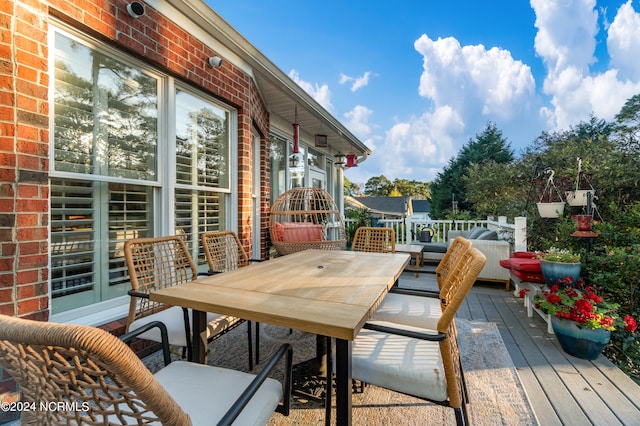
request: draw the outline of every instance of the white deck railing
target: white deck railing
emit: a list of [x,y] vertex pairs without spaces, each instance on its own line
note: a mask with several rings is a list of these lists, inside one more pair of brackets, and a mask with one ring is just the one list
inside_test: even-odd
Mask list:
[[[526,221],[526,217],[516,217],[513,224],[508,223],[506,217],[500,216],[496,222],[493,217],[489,217],[485,220],[418,220],[409,218],[403,219],[374,219],[378,222],[373,226],[390,227],[394,229],[396,234],[396,243],[403,244],[418,241],[421,230],[425,227],[430,227],[433,231],[432,242],[447,242],[449,231],[454,230],[465,231],[477,226],[484,226],[498,233],[499,239],[509,241],[514,251],[527,251]],[[355,222],[350,219],[345,219],[345,225]]]

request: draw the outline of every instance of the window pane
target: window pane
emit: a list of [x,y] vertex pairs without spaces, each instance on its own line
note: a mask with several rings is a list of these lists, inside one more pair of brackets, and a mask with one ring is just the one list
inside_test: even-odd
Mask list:
[[54,125],[54,170],[109,176],[155,180],[157,171],[157,102],[158,80],[136,69],[59,33],[55,34]]
[[285,165],[286,157],[286,142],[283,140],[272,136],[270,146],[271,178],[271,205],[278,196],[285,192],[286,188],[286,163]]
[[130,286],[123,253],[124,242],[129,238],[153,236],[152,189],[148,187],[67,179],[51,179],[51,280],[52,308],[53,314],[124,295]]
[[194,260],[198,259],[197,263],[202,264],[207,263],[204,254],[200,247],[200,234],[207,231],[217,231],[227,229],[226,216],[226,194],[217,192],[176,189],[176,234],[184,236]]
[[190,94],[182,91],[176,92],[176,181],[180,184],[194,185],[215,188],[229,188],[229,112]]
[[[290,188],[303,187],[305,186],[305,146],[299,146],[299,153],[297,154],[291,153],[289,159],[290,183]],[[290,152],[292,152],[293,148],[292,144],[290,144]]]
[[[51,259],[51,290],[53,299],[72,294],[94,291],[96,278],[94,246],[96,240],[95,227],[95,219],[94,190],[92,182],[82,181],[61,180],[51,179],[51,241],[50,245]],[[93,301],[93,296],[90,296],[88,301]]]

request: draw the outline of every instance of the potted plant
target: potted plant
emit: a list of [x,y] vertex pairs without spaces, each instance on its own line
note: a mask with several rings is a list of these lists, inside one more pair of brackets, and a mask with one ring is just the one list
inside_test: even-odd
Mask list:
[[555,173],[551,168],[546,171],[550,176],[545,180],[539,180],[533,184],[536,185],[540,188],[537,206],[540,216],[546,218],[559,218],[564,212],[565,203],[559,190],[554,181],[554,177]]
[[566,284],[566,277],[572,277],[570,284],[572,287],[580,276],[581,268],[581,257],[579,253],[575,253],[567,249],[563,249],[555,247],[551,247],[546,252],[539,252],[535,255],[540,261],[541,271],[546,284],[550,287],[559,284]]
[[[630,316],[621,317],[617,314],[618,304],[606,302],[602,297],[598,295],[595,288],[588,286],[583,288],[584,282],[580,279],[575,287],[554,285],[547,291],[534,297],[534,303],[537,308],[550,315],[553,329],[561,346],[565,352],[577,357],[591,360],[596,358],[610,341],[612,332],[618,331],[622,333],[635,333],[637,326],[636,320]],[[571,281],[571,277],[566,277],[566,281]]]

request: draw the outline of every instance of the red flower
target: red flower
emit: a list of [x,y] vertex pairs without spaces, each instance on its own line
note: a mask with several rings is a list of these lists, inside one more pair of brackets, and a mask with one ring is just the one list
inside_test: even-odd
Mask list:
[[519,291],[519,296],[520,298],[524,298],[528,291],[529,293],[530,289],[526,288],[524,288]]
[[637,324],[635,319],[633,317],[629,316],[625,316],[624,315],[623,320],[625,324],[625,330],[631,332],[635,332],[637,328]]

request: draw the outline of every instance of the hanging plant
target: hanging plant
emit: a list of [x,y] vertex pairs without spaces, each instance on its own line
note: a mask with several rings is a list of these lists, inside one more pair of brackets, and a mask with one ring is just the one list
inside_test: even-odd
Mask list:
[[578,170],[575,182],[575,188],[565,193],[567,202],[571,206],[588,206],[589,197],[593,197],[595,191],[591,183],[592,176],[585,173],[582,169],[582,160],[578,157]]
[[[555,172],[549,168],[545,173],[549,175],[546,179],[540,179],[533,184],[538,186],[538,200],[537,205],[540,216],[546,218],[559,218],[564,212],[565,202],[554,180]],[[543,189],[539,190],[540,186]]]

